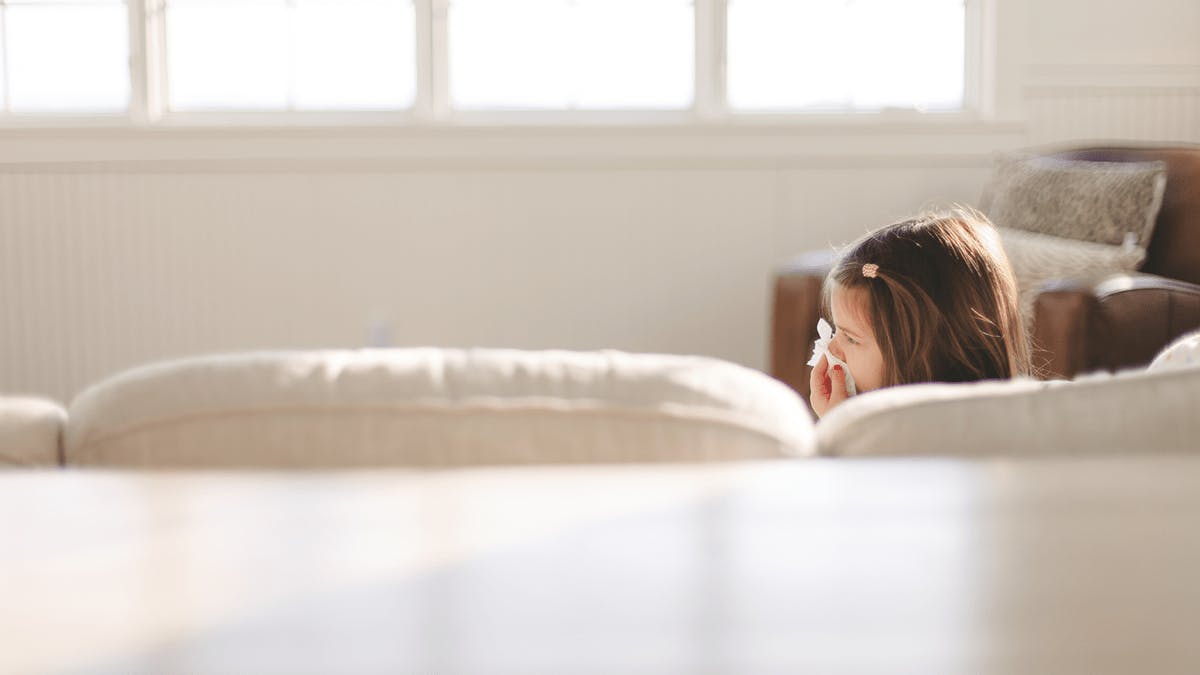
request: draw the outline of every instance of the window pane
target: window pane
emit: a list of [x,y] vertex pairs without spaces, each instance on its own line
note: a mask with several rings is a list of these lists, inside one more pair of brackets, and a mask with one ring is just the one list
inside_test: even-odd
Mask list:
[[689,106],[693,97],[694,47],[694,13],[689,0],[452,0],[449,15],[450,92],[453,104],[461,108],[520,109],[677,109]]
[[457,0],[448,8],[450,87],[453,104],[463,107],[490,108],[566,108],[571,104],[569,70],[565,56],[569,49],[569,37],[563,28],[569,23],[568,5],[560,0],[512,0],[508,2],[472,2]]
[[798,108],[822,105],[839,106],[850,97],[850,79],[837,62],[841,57],[844,14],[841,0],[730,0],[728,14],[728,61],[727,72],[729,101],[733,107]]
[[295,106],[302,108],[401,108],[411,106],[415,97],[415,21],[412,3],[387,0],[370,0],[355,2],[344,0],[299,0],[297,9]]
[[694,14],[691,1],[609,0],[577,0],[575,13],[577,74],[577,103],[582,108],[686,108],[692,103],[694,71]]
[[965,15],[962,1],[924,0],[919,3],[897,3],[892,0],[857,0],[851,7],[851,24],[857,28],[860,47],[854,60],[855,107],[878,108],[889,106],[913,106],[932,109],[960,108],[962,104],[964,82],[965,32]]
[[168,3],[166,14],[166,31],[169,107],[175,110],[219,109],[286,109],[288,98],[288,54],[287,9],[284,0],[213,3],[176,1]]
[[130,93],[128,54],[128,18],[125,3],[108,1],[104,2],[74,2],[66,4],[45,1],[27,4],[11,4],[3,8],[8,95],[11,110],[21,112],[117,112],[127,110]]
[[167,0],[167,34],[169,107],[174,110],[395,109],[411,106],[415,95],[415,19],[411,0]]
[[876,110],[887,107],[934,109],[960,109],[963,99],[965,44],[965,12],[962,0],[729,0],[728,31],[728,94],[732,107],[746,109],[849,109]]

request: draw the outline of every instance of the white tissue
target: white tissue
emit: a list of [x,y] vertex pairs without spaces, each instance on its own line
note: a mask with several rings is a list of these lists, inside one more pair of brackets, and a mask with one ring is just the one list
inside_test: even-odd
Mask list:
[[806,364],[810,366],[816,366],[822,357],[826,358],[831,367],[840,365],[845,376],[845,383],[848,396],[853,396],[857,393],[854,381],[847,364],[829,351],[829,345],[833,338],[833,329],[823,317],[817,324],[819,338],[815,341],[813,355]]

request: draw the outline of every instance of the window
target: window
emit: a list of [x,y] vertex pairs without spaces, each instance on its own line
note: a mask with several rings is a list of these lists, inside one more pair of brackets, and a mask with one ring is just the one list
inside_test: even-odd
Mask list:
[[0,0],[0,83],[5,111],[21,113],[93,112],[108,113],[126,111],[130,97],[129,61],[129,23],[126,3],[120,0]]
[[963,106],[966,20],[964,0],[728,0],[728,98],[732,108],[750,110],[876,110],[893,107],[939,110],[957,109]]
[[411,0],[167,0],[165,19],[168,109],[182,111],[225,109],[245,110],[402,109],[411,106],[416,94],[414,9]]
[[694,15],[690,0],[451,0],[449,10],[449,77],[452,105],[465,109],[685,109],[692,104],[694,73]]
[[560,114],[629,112],[711,120],[758,113],[871,112],[895,108],[948,112],[969,107],[974,81],[971,69],[979,4],[991,0],[0,0],[0,113],[115,113],[146,121],[224,111],[257,113],[364,112],[400,113],[392,119],[478,119],[479,114],[540,111]]

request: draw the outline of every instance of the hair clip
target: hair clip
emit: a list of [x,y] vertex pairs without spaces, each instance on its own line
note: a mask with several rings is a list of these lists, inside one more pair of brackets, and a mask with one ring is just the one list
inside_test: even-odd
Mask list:
[[877,278],[879,268],[878,264],[868,263],[862,266],[861,271],[863,277],[870,278]]

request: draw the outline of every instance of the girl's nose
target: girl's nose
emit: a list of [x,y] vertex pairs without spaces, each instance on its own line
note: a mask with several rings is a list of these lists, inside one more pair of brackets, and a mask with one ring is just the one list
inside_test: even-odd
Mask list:
[[845,361],[845,355],[841,343],[840,336],[835,335],[833,339],[830,341],[829,350],[834,356],[841,360]]

